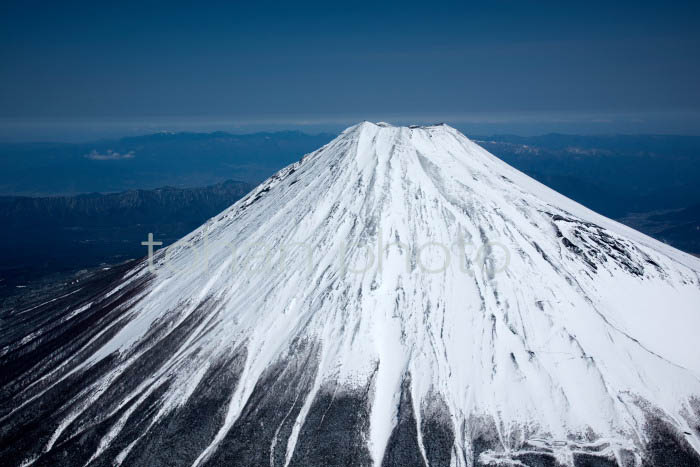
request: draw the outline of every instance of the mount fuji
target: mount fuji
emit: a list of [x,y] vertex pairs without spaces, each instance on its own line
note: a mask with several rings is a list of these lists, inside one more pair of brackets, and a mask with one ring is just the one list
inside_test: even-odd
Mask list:
[[235,204],[153,258],[116,268],[66,287],[65,293],[33,306],[5,311],[0,330],[0,456],[3,465],[72,466],[431,466],[700,466],[700,260],[589,210],[515,170],[448,125],[402,127],[364,122],[347,129],[333,141],[275,174]]

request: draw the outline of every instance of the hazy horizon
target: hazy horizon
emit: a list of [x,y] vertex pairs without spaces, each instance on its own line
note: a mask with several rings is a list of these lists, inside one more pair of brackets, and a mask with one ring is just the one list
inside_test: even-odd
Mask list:
[[398,125],[447,123],[468,135],[484,136],[502,134],[509,134],[521,136],[536,136],[554,133],[578,135],[677,135],[700,136],[700,112],[659,112],[642,114],[547,112],[497,112],[454,115],[400,115],[382,114],[338,116],[293,116],[248,118],[199,116],[189,117],[116,117],[82,118],[0,118],[0,143],[64,142],[89,142],[95,140],[147,135],[162,132],[185,132],[206,133],[220,131],[243,134],[260,132],[299,131],[310,134],[337,133],[354,124],[364,120],[376,122],[383,121]]

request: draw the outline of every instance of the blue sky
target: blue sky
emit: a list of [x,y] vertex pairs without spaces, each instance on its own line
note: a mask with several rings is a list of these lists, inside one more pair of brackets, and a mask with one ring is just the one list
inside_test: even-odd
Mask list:
[[206,6],[192,2],[5,2],[0,7],[0,119],[4,128],[0,137],[15,126],[75,122],[123,122],[158,127],[181,121],[220,123],[236,128],[285,126],[332,127],[362,119],[404,121],[460,121],[488,128],[534,133],[579,126],[585,131],[700,132],[700,35],[698,2],[468,2],[334,3],[206,2]]

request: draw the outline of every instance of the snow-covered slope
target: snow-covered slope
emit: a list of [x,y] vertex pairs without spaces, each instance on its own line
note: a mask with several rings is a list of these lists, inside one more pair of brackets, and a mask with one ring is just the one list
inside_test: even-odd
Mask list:
[[8,317],[0,354],[7,375],[3,381],[0,454],[11,462],[38,465],[388,465],[472,466],[485,465],[700,465],[700,261],[584,208],[507,165],[448,126],[402,127],[365,122],[349,128],[327,145],[274,175],[243,199],[177,243],[156,253],[152,269],[144,262],[73,301],[14,312]]

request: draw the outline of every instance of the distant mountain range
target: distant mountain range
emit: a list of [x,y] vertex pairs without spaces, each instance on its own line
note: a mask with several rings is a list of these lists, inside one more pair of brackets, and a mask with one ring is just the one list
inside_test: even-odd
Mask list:
[[188,233],[248,193],[253,186],[245,182],[227,181],[209,187],[184,189],[168,187],[152,190],[136,190],[112,194],[89,194],[70,197],[0,197],[0,258],[0,288],[13,286],[47,273],[93,266],[102,263],[117,263],[130,258],[145,256],[146,250],[141,244],[151,232],[155,238],[167,245]]
[[694,254],[700,257],[700,203],[682,209],[667,211],[659,213],[634,213],[619,220],[624,223],[675,247]]
[[610,217],[620,218],[630,213],[684,208],[700,201],[700,137],[686,136],[620,135],[612,136],[585,136],[553,134],[535,137],[503,136],[475,137],[476,142],[511,165],[590,208]]
[[[309,135],[298,132],[261,133],[245,135],[220,133],[166,133],[81,144],[0,144],[0,196],[0,223],[5,227],[0,234],[0,290],[46,273],[118,262],[147,253],[141,243],[150,231],[166,245],[183,236],[242,197],[261,180],[331,140],[333,135]],[[686,251],[700,255],[700,138],[679,136],[583,136],[551,134],[533,138],[506,135],[473,137],[477,143],[509,164],[584,205]],[[110,194],[77,194],[97,191]]]
[[[165,133],[80,144],[50,143],[0,144],[0,195],[48,196],[158,188],[166,185],[181,188],[204,186],[235,179],[256,185],[271,174],[331,140],[335,136],[330,134],[311,135],[292,131],[238,135],[221,132],[209,133]],[[607,216],[619,218],[633,212],[686,208],[700,200],[700,136],[654,136],[644,135],[588,136],[551,134],[534,137],[505,135],[472,137],[475,142],[516,168]]]
[[297,160],[303,155],[330,141],[333,136],[328,134],[312,135],[292,131],[284,132],[237,135],[220,132],[210,133],[165,133],[80,144],[50,143],[0,144],[0,195],[54,196],[96,192],[117,192],[135,189],[153,189],[167,185],[182,188],[210,185],[231,179],[257,184],[280,168]]

